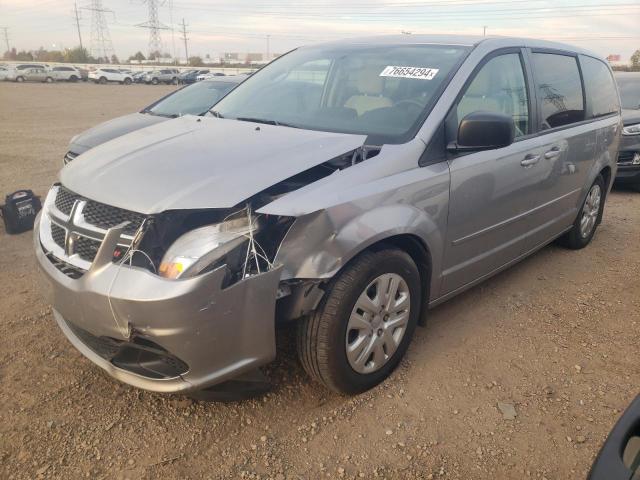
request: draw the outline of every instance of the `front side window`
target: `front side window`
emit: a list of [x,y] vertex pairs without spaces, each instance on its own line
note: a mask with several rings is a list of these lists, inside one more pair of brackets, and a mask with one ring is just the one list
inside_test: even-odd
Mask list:
[[250,119],[314,130],[361,134],[374,137],[369,141],[379,143],[398,143],[406,140],[419,124],[427,107],[434,101],[450,74],[469,51],[469,47],[441,45],[396,45],[388,46],[349,45],[305,48],[294,51],[270,63],[250,77],[215,106],[216,114],[231,119]]
[[558,54],[538,53],[533,53],[533,65],[539,102],[541,103],[542,129],[555,128],[585,120],[585,110],[581,80],[576,57]]
[[632,73],[618,73],[616,79],[618,86],[621,100],[622,108],[636,110],[640,109],[640,74]]
[[205,113],[228,92],[237,84],[230,82],[211,82],[203,81],[184,88],[168,96],[149,108],[144,110],[143,113],[149,113],[155,115],[171,117],[178,117],[186,114],[197,115],[201,115]]
[[515,126],[515,137],[522,136],[530,133],[529,104],[526,82],[520,56],[517,52],[494,57],[488,61],[478,72],[468,87],[458,104],[456,114],[457,112],[458,125],[467,114],[480,111],[505,114],[513,118]]
[[585,87],[585,91],[589,108],[589,118],[595,118],[617,112],[619,108],[618,96],[612,75],[608,67],[601,61],[591,57],[584,56],[580,56],[580,60],[581,64]]

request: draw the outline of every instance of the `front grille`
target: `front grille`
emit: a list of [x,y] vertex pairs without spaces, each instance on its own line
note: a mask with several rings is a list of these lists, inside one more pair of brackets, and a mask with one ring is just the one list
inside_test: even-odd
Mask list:
[[65,247],[65,240],[66,234],[65,230],[61,227],[55,224],[52,224],[51,227],[52,237],[55,243],[59,246],[64,249]]
[[79,155],[70,151],[66,153],[63,160],[64,162],[64,164],[66,164],[74,160],[74,159]]
[[632,151],[620,151],[618,154],[618,161],[617,159],[618,164],[632,164],[634,156],[640,152]]
[[130,222],[124,229],[124,233],[131,235],[140,227],[145,217],[144,215],[134,212],[92,201],[88,201],[84,208],[83,213],[86,222],[106,230],[114,227],[126,221]]
[[75,202],[81,198],[80,196],[68,190],[63,187],[60,187],[57,194],[55,201],[55,205],[58,210],[67,215],[69,215]]
[[92,263],[101,245],[101,242],[87,237],[77,237],[74,242],[75,252],[83,259]]
[[73,279],[78,279],[82,277],[85,271],[70,264],[56,257],[52,253],[47,253],[46,255],[50,262],[60,271],[67,276]]

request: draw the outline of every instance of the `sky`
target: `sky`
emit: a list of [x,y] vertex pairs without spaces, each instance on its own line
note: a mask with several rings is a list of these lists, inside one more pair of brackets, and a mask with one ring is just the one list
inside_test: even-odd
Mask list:
[[[240,52],[281,53],[301,45],[348,37],[407,32],[503,35],[543,38],[573,44],[590,49],[601,55],[620,54],[625,62],[640,45],[640,0],[308,0],[101,0],[103,8],[113,11],[105,14],[115,53],[123,59],[137,51],[148,52],[149,30],[135,26],[149,21],[148,1],[157,1],[159,21],[167,28],[160,31],[164,51],[183,58],[185,54],[180,23],[184,19],[187,31],[189,55],[216,56],[221,52]],[[10,46],[19,49],[54,49],[75,47],[79,44],[73,0],[0,0],[0,27],[7,27]],[[77,0],[82,39],[85,46],[91,46],[91,11],[84,8],[99,0]],[[6,49],[4,32],[0,30],[0,45]]]

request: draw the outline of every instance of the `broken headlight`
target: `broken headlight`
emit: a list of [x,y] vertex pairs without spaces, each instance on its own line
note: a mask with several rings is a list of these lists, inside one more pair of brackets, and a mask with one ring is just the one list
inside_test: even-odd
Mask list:
[[251,215],[245,215],[231,220],[226,220],[220,223],[197,228],[182,235],[172,244],[163,256],[159,269],[159,274],[166,278],[176,279],[193,277],[201,273],[213,263],[222,258],[251,238],[257,230],[257,223]]

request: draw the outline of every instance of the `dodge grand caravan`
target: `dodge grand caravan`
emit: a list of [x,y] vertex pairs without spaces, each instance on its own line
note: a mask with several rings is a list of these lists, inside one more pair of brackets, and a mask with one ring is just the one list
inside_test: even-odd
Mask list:
[[120,381],[151,391],[194,393],[251,375],[276,356],[275,327],[281,322],[297,322],[299,359],[310,376],[337,392],[353,394],[373,387],[387,377],[404,355],[417,325],[428,319],[428,309],[497,273],[556,239],[573,250],[588,246],[602,218],[605,200],[614,177],[621,124],[619,97],[608,64],[594,54],[562,44],[523,39],[412,35],[343,41],[301,48],[282,56],[243,82],[203,117],[189,115],[141,129],[95,147],[64,167],[47,197],[35,231],[35,251],[49,291],[55,319],[70,342],[87,357]]

